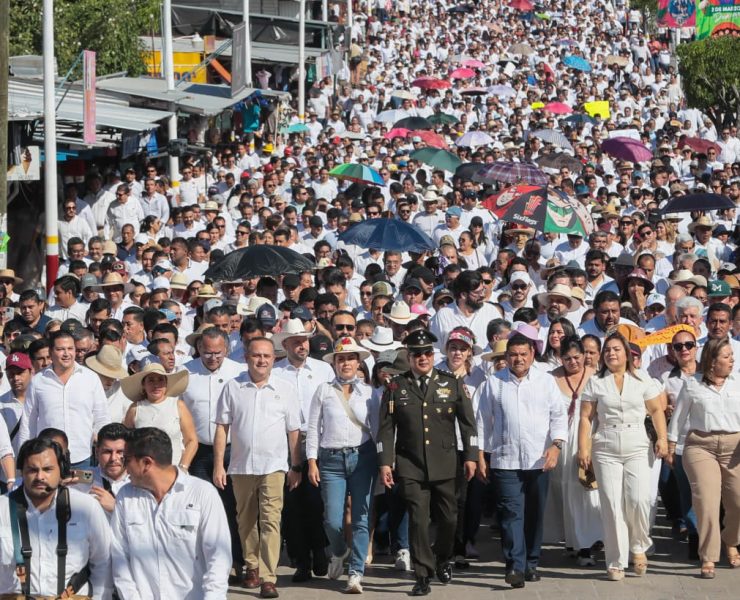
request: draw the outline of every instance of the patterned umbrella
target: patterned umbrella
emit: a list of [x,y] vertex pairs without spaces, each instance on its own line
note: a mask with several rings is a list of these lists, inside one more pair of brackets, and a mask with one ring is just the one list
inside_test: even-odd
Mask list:
[[422,89],[446,89],[451,87],[451,83],[446,80],[437,79],[432,77],[422,77],[415,80],[411,83],[412,86],[421,88]]
[[485,132],[477,131],[469,131],[454,142],[459,147],[466,147],[477,148],[477,147],[493,143],[493,138]]
[[347,180],[358,183],[368,183],[376,185],[386,185],[379,172],[365,165],[357,163],[344,163],[336,167],[329,172],[329,175],[339,179]]
[[573,152],[572,146],[563,133],[550,129],[541,129],[530,133],[530,135],[538,138],[545,142]]
[[569,114],[573,112],[573,109],[569,106],[563,103],[559,102],[551,102],[545,105],[544,105],[543,109],[551,113],[556,114]]
[[448,76],[452,79],[467,79],[475,77],[476,73],[473,69],[462,67],[464,68],[459,68],[452,71]]
[[394,123],[393,128],[402,128],[410,130],[430,130],[435,128],[427,119],[420,117],[413,116],[404,118]]
[[462,161],[454,154],[446,150],[434,148],[422,148],[422,149],[411,152],[410,157],[438,169],[442,169],[454,173],[458,167],[462,164]]
[[640,141],[628,137],[619,136],[602,141],[601,150],[613,157],[634,162],[640,162],[650,160],[653,156],[652,152]]
[[572,55],[566,56],[563,62],[567,67],[585,72],[590,72],[592,69],[589,63],[583,58],[579,56]]
[[473,175],[472,181],[487,184],[492,184],[497,182],[510,183],[526,183],[536,185],[544,186],[548,184],[549,180],[548,176],[538,168],[532,164],[511,162],[507,161],[497,161],[489,165],[486,165]]

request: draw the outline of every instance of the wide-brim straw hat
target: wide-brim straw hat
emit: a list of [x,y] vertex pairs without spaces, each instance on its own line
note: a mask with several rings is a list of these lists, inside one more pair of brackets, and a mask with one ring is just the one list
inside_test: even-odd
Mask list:
[[377,326],[370,338],[364,339],[360,342],[360,345],[369,350],[377,352],[383,352],[396,350],[403,347],[403,343],[393,340],[393,331],[389,328]]
[[504,339],[501,339],[496,341],[491,351],[481,354],[480,359],[486,361],[492,361],[498,358],[504,357],[506,354],[508,340]]
[[189,371],[183,370],[172,373],[167,373],[162,365],[158,363],[149,363],[139,372],[120,380],[121,388],[124,394],[133,401],[137,401],[144,398],[143,382],[146,376],[152,374],[158,374],[166,377],[167,382],[166,397],[178,397],[186,390],[189,379]]
[[298,337],[308,339],[314,335],[314,331],[306,331],[302,320],[298,318],[288,320],[284,329],[278,333],[274,335],[272,339],[276,349],[284,349],[283,342],[289,338]]
[[335,355],[342,354],[347,354],[354,353],[358,354],[359,360],[362,361],[366,359],[370,356],[370,352],[361,346],[352,338],[347,336],[343,336],[338,339],[335,344],[332,352],[326,354],[322,357],[322,361],[332,364]]
[[129,293],[133,290],[133,286],[131,283],[125,282],[119,273],[115,272],[110,272],[104,276],[103,281],[96,286],[90,288],[94,291],[100,293],[104,293],[107,288],[119,286],[123,286],[124,290],[124,294]]
[[15,286],[23,284],[23,279],[17,276],[16,275],[14,269],[0,269],[0,279],[13,279]]
[[128,372],[122,365],[123,357],[121,351],[117,348],[108,344],[101,347],[96,355],[87,357],[85,361],[86,366],[96,373],[114,379],[122,379],[128,377]]
[[537,294],[535,297],[541,306],[545,307],[549,306],[549,296],[557,296],[565,298],[569,301],[569,312],[577,311],[580,307],[580,301],[574,298],[570,287],[563,284],[556,284],[551,290]]

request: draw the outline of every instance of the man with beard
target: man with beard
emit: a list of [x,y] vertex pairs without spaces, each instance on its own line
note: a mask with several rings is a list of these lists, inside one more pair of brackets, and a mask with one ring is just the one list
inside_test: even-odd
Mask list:
[[511,274],[509,281],[509,286],[511,290],[511,299],[500,303],[504,310],[504,318],[509,321],[513,321],[513,315],[519,308],[531,306],[531,301],[530,294],[533,287],[532,282],[528,274],[523,271],[516,271]]
[[[551,323],[555,320],[562,317],[569,318],[569,314],[578,310],[579,306],[579,302],[572,296],[571,286],[558,283],[546,292],[535,295],[540,306],[544,307],[546,312],[544,316],[540,314],[540,321],[542,329],[548,329]],[[575,328],[579,323],[573,323]]]
[[430,321],[430,330],[437,339],[435,343],[436,347],[443,351],[448,333],[458,326],[465,326],[474,333],[476,339],[482,340],[486,339],[486,331],[489,321],[503,316],[496,306],[484,302],[485,292],[481,274],[475,271],[464,271],[454,280],[453,287],[455,302],[440,309]]
[[613,280],[606,273],[606,269],[608,265],[609,259],[605,252],[596,249],[592,249],[586,254],[585,261],[585,270],[587,274],[586,299],[587,303],[591,303],[595,297],[604,285]]
[[130,432],[123,424],[114,422],[104,426],[98,433],[95,451],[98,464],[93,471],[93,480],[90,492],[98,501],[110,519],[116,504],[116,496],[122,487],[129,482],[129,479],[125,464],[125,457],[126,441]]
[[[23,486],[10,494],[0,497],[0,536],[4,539],[13,540],[13,529],[17,526],[17,534],[30,551],[30,555],[24,552],[25,579],[23,585],[18,578],[11,544],[9,549],[3,548],[0,563],[0,594],[11,594],[23,597],[39,596],[56,598],[65,593],[72,578],[85,581],[74,587],[97,600],[110,597],[109,581],[111,532],[103,510],[93,497],[62,485],[62,468],[67,459],[61,445],[48,439],[35,438],[24,443],[18,454],[18,466],[22,474]],[[73,546],[66,552],[68,533]],[[11,522],[11,512],[16,515],[17,525]],[[80,576],[87,566],[90,576]],[[88,589],[88,580],[93,591]]]
[[583,323],[578,331],[579,337],[588,334],[597,336],[602,340],[621,323],[630,324],[635,324],[620,316],[620,303],[619,296],[615,293],[608,290],[600,291],[595,298],[593,303],[593,307],[595,314],[594,318]]

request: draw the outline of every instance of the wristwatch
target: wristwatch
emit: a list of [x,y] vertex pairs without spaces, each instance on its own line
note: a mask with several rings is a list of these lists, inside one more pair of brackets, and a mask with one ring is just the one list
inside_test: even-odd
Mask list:
[[552,445],[553,445],[560,450],[562,450],[563,441],[561,440],[553,440]]
[[301,473],[302,471],[302,465],[291,465],[290,469],[294,472]]

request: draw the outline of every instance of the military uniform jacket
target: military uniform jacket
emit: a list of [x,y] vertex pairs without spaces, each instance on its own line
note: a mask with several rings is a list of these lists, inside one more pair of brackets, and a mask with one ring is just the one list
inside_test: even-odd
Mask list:
[[398,476],[420,481],[437,481],[454,478],[456,474],[457,458],[455,422],[458,422],[462,439],[464,459],[468,461],[478,461],[478,445],[476,425],[471,402],[465,390],[463,380],[448,372],[433,369],[429,374],[426,392],[423,396],[411,370],[393,378],[388,385],[381,405],[379,430],[376,442],[380,466],[393,466],[395,458],[395,471]]

